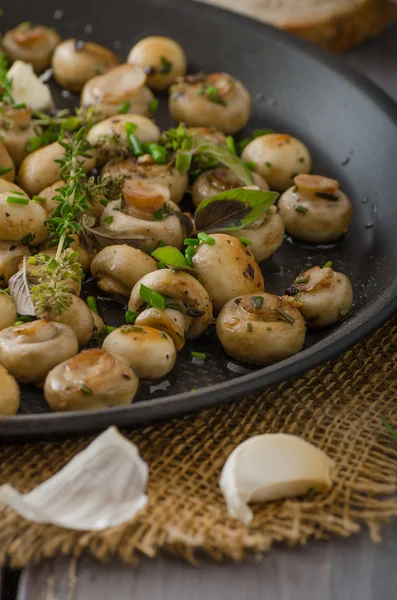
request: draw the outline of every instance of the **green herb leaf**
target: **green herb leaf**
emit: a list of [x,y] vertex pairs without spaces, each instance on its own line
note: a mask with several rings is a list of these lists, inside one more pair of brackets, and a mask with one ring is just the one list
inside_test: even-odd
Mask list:
[[199,352],[193,351],[191,352],[191,356],[195,358],[199,358],[203,360],[207,359],[207,355],[208,354]]
[[166,266],[186,267],[187,265],[185,258],[181,252],[177,248],[170,246],[166,246],[164,247],[158,248],[152,252],[152,256],[157,260],[163,262]]
[[158,109],[159,103],[158,99],[154,98],[148,103],[148,111],[151,113],[153,113],[157,111]]
[[98,309],[96,299],[94,296],[88,296],[86,300],[86,302],[88,306],[94,313],[98,315]]
[[119,110],[119,114],[127,114],[131,106],[131,102],[129,101],[124,101],[120,106]]
[[257,309],[261,309],[263,305],[264,301],[264,300],[263,296],[251,296],[250,299],[252,306]]
[[193,135],[192,138],[193,142],[192,147],[192,152],[196,155],[205,155],[205,156],[213,159],[229,168],[243,181],[245,185],[252,185],[253,181],[251,172],[243,161],[232,151],[229,148],[197,135]]
[[159,74],[168,74],[172,71],[173,63],[166,58],[165,56],[161,56],[160,59],[160,66],[158,70]]
[[12,167],[10,168],[0,167],[0,177],[11,171],[12,171]]
[[111,224],[113,222],[114,218],[113,216],[105,216],[103,219],[104,222],[108,224]]
[[239,239],[241,243],[242,243],[246,246],[248,246],[252,245],[252,242],[248,239],[244,237],[240,237],[237,239]]
[[198,237],[199,240],[209,245],[213,245],[216,243],[214,238],[213,238],[206,233],[204,232],[200,232],[197,237]]
[[177,169],[180,174],[184,174],[187,173],[190,167],[193,158],[191,152],[190,152],[179,150],[176,155],[176,161],[175,165]]
[[80,387],[80,389],[84,394],[89,395],[93,395],[93,390],[84,384],[83,383]]
[[331,261],[327,261],[322,267],[323,268],[328,268],[328,267],[332,268],[333,264],[333,261],[329,260]]
[[132,324],[135,322],[136,316],[135,312],[131,311],[132,310],[127,310],[125,313],[125,319],[126,323],[128,323]]
[[143,151],[142,145],[139,139],[135,134],[137,127],[134,123],[128,121],[125,125],[125,129],[127,136],[128,143],[131,151],[134,156],[138,157],[144,154],[144,149]]
[[104,227],[92,227],[95,223],[95,219],[84,215],[81,221],[82,232],[80,232],[80,242],[88,251],[99,250],[111,245],[124,244],[133,247],[139,247],[148,237],[141,235],[133,235],[128,232],[118,231],[113,231]]

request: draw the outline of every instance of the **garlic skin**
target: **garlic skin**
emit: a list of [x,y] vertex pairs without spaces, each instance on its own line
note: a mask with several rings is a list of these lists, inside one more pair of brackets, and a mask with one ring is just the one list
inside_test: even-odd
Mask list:
[[253,520],[253,512],[247,504],[268,502],[294,496],[302,496],[311,491],[322,492],[326,491],[332,487],[331,471],[334,463],[325,453],[310,443],[294,435],[277,433],[253,436],[237,446],[229,456],[223,468],[219,484],[226,501],[229,515],[247,525]]

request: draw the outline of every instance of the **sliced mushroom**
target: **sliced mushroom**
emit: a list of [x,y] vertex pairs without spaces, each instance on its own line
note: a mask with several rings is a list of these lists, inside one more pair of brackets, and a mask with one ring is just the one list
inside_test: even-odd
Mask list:
[[225,134],[221,131],[214,128],[202,127],[189,127],[186,132],[190,135],[195,134],[201,137],[219,144],[226,145],[227,142]]
[[160,130],[154,122],[144,116],[135,114],[122,114],[103,120],[92,127],[87,136],[87,140],[91,145],[95,147],[99,164],[103,164],[112,158],[128,154],[128,142],[126,130],[126,124],[130,123],[136,126],[134,133],[142,143],[157,142],[160,138]]
[[[59,173],[60,165],[57,161],[64,157],[65,150],[62,145],[56,142],[50,144],[32,152],[23,160],[18,173],[18,180],[20,184],[27,193],[32,196],[37,194],[46,188],[59,181]],[[90,171],[95,167],[96,161],[95,157],[88,152],[86,157],[81,157],[83,163],[83,167],[86,171]]]
[[292,297],[300,311],[304,317],[309,328],[317,328],[329,326],[343,319],[350,311],[352,307],[353,297],[353,292],[351,282],[347,276],[339,272],[334,271],[331,267],[326,267],[322,268],[315,266],[301,273],[295,280],[286,293]]
[[128,57],[128,63],[141,66],[148,74],[148,86],[157,90],[166,90],[173,84],[177,77],[184,76],[187,68],[187,61],[185,53],[181,45],[171,38],[160,36],[151,36],[142,39],[131,48]]
[[59,363],[77,354],[78,350],[78,344],[76,336],[72,329],[60,323],[55,323],[43,319],[7,328],[0,332],[0,363],[19,381],[25,383],[39,383],[43,381],[50,370]]
[[201,74],[181,78],[170,88],[169,107],[171,115],[175,121],[184,123],[189,127],[212,127],[221,131],[226,134],[234,134],[245,126],[250,117],[252,100],[249,93],[242,83],[226,73],[214,73],[209,75]]
[[170,192],[170,200],[177,204],[181,201],[188,187],[188,175],[180,173],[172,160],[167,164],[157,164],[149,154],[138,158],[129,158],[125,160],[120,160],[114,159],[108,162],[102,170],[101,175],[123,175],[135,179],[140,179],[146,182],[166,186]]
[[264,280],[259,267],[253,255],[243,242],[227,234],[213,234],[209,237],[215,242],[211,245],[206,243],[200,243],[192,260],[194,268],[200,273],[205,288],[211,297],[215,313],[218,313],[226,302],[240,294],[259,292],[264,291]]
[[149,106],[154,97],[149,88],[145,86],[146,79],[146,75],[143,69],[138,66],[123,64],[114,68],[106,74],[94,77],[87,82],[84,87],[81,96],[81,105],[84,107],[95,106],[95,112],[105,118],[115,116],[121,112],[149,116],[150,113]]
[[2,40],[2,45],[12,62],[19,60],[31,64],[36,72],[42,72],[50,66],[52,55],[55,49],[61,42],[61,38],[57,32],[52,28],[46,27],[42,25],[35,25],[29,22],[23,22],[13,29],[6,32]]
[[16,191],[27,197],[28,197],[25,191],[17,185],[16,184],[6,180],[4,178],[0,178],[0,194],[6,192]]
[[15,415],[18,411],[20,404],[20,393],[19,386],[14,377],[8,373],[6,369],[0,364],[0,387],[1,391],[0,398],[0,416],[5,417]]
[[87,305],[80,297],[73,295],[71,303],[65,311],[53,319],[56,323],[61,323],[67,326],[73,330],[77,338],[79,346],[83,347],[87,345],[93,336],[100,334],[102,332],[104,325],[103,320],[94,312]]
[[350,200],[339,188],[339,182],[322,176],[312,175],[299,175],[295,180],[295,186],[287,190],[281,197],[279,201],[280,213],[284,221],[287,232],[297,239],[313,243],[328,243],[338,238],[348,230],[352,216],[352,206]]
[[17,311],[14,303],[12,299],[8,294],[4,292],[0,292],[0,331],[12,326],[17,320]]
[[19,167],[26,154],[26,144],[29,139],[37,135],[42,130],[39,128],[34,128],[31,117],[32,111],[30,107],[22,108],[14,108],[11,106],[5,106],[1,115],[0,122],[0,137],[15,165],[15,167]]
[[257,293],[259,294],[241,296],[227,302],[222,309],[217,320],[217,335],[225,351],[234,358],[243,362],[260,365],[267,365],[285,359],[302,349],[305,338],[305,324],[302,316],[298,309],[285,299],[266,293]]
[[230,232],[230,235],[244,240],[250,242],[249,248],[258,263],[262,262],[274,254],[278,248],[282,245],[284,239],[285,231],[284,222],[275,206],[271,206],[264,214],[261,218],[240,230],[235,232]]
[[4,144],[0,141],[0,169],[2,177],[9,182],[13,182],[15,178],[15,168],[14,163],[7,150]]
[[257,137],[247,145],[242,154],[242,159],[247,162],[251,162],[255,164],[255,171],[261,174],[266,180],[271,188],[282,191],[286,190],[293,182],[296,176],[303,173],[308,173],[311,171],[312,161],[310,153],[306,146],[299,140],[287,134],[268,134]]
[[157,270],[157,264],[154,259],[140,250],[126,245],[116,245],[106,247],[96,255],[91,264],[91,272],[93,276],[97,281],[98,287],[106,293],[118,296],[120,295],[129,297],[132,289],[137,282],[145,275],[153,271]]
[[51,408],[56,411],[86,410],[99,409],[130,404],[134,398],[138,388],[138,378],[126,360],[121,356],[111,354],[100,349],[91,349],[81,352],[76,356],[56,366],[47,376],[44,387],[44,395]]
[[[245,187],[244,182],[230,169],[222,167],[208,170],[200,174],[192,186],[192,196],[193,202],[196,208],[203,201],[208,198],[215,196],[225,191]],[[262,176],[257,173],[253,173],[253,182],[257,189],[268,191],[269,186]]]
[[[47,217],[47,213],[39,204],[29,200],[25,197],[8,192],[0,194],[0,240],[21,242],[28,239],[30,244],[36,245],[44,241],[47,236],[47,231],[45,225]],[[27,204],[18,203],[18,199],[25,200]]]
[[104,74],[116,66],[119,62],[117,55],[109,49],[95,43],[73,39],[69,39],[62,42],[55,50],[52,59],[52,67],[54,71],[54,76],[58,83],[67,89],[73,92],[80,92],[88,80],[98,75]]
[[151,380],[161,378],[170,372],[174,366],[176,358],[176,351],[172,338],[162,331],[146,326],[126,325],[110,333],[106,338],[102,346],[103,349],[113,354],[123,356],[133,368],[137,374],[139,378]]
[[[140,314],[136,323],[143,326],[146,310],[151,310],[149,306],[145,311],[145,301],[140,297],[141,284],[158,293],[166,298],[166,307],[171,311],[184,315],[183,325],[186,339],[195,339],[205,331],[212,320],[212,304],[207,292],[197,279],[185,272],[175,272],[170,269],[162,269],[145,275],[133,288],[128,305],[129,310]],[[171,331],[164,328],[171,336]]]
[[11,277],[18,271],[20,262],[21,262],[24,256],[30,256],[30,252],[28,248],[22,244],[4,241],[0,241],[0,287],[6,285]]

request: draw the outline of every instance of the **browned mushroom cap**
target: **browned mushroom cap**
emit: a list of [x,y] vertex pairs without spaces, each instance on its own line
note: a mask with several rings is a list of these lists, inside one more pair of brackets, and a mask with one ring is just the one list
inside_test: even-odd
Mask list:
[[305,326],[304,321],[298,309],[289,302],[280,297],[265,293],[259,293],[255,295],[247,295],[233,299],[226,303],[219,315],[217,321],[217,335],[226,352],[235,359],[254,364],[267,365],[284,359],[298,352],[303,346],[305,338]]
[[260,292],[264,291],[264,280],[258,264],[250,250],[239,240],[227,234],[212,234],[211,238],[215,241],[212,245],[201,243],[192,259],[194,268],[200,273],[205,288],[211,297],[215,313],[218,313],[226,302],[240,294]]
[[187,66],[187,60],[183,49],[180,44],[171,38],[160,36],[151,36],[142,39],[132,47],[128,56],[128,63],[141,66],[148,74],[148,85],[152,88],[158,90],[166,90],[174,82],[176,78],[185,75]]
[[119,60],[116,54],[110,50],[100,45],[90,42],[84,42],[80,40],[70,39],[62,42],[56,49],[53,55],[52,62],[52,67],[54,71],[54,76],[58,83],[67,89],[74,92],[80,92],[88,80],[96,76],[108,72],[118,64]]
[[[45,224],[47,217],[46,211],[38,204],[22,196],[15,196],[12,192],[0,194],[0,240],[18,242],[25,239],[29,235],[29,243],[36,245],[44,241],[48,234]],[[17,203],[16,198],[25,200],[27,204]]]
[[205,331],[212,320],[212,305],[208,294],[202,285],[192,276],[184,272],[175,272],[169,269],[162,269],[145,275],[134,287],[131,293],[128,308],[134,312],[139,313],[145,308],[145,304],[140,295],[140,287],[143,285],[160,294],[170,301],[172,306],[177,304],[183,314],[192,319],[185,333],[187,339],[194,339],[200,335]]
[[320,268],[318,265],[303,272],[297,277],[292,285],[286,292],[294,301],[304,317],[309,328],[316,328],[329,326],[343,319],[350,311],[352,307],[353,297],[353,291],[349,278],[345,275],[335,271],[330,267]]
[[15,168],[14,163],[7,150],[4,144],[0,142],[0,169],[2,177],[9,182],[13,182],[15,177]]
[[6,287],[9,279],[19,270],[19,266],[24,256],[30,256],[30,252],[28,248],[22,244],[19,244],[15,242],[0,241],[0,286]]
[[137,317],[135,322],[137,326],[148,326],[167,333],[172,340],[178,353],[184,346],[185,344],[185,333],[189,328],[192,321],[192,317],[189,317],[178,310],[172,309],[166,309],[163,311],[151,307],[144,310]]
[[201,74],[194,76],[188,76],[177,81],[170,89],[169,110],[175,121],[184,123],[190,127],[211,127],[219,130],[226,134],[233,134],[240,130],[248,122],[251,112],[251,96],[242,83],[226,73],[215,73],[207,75]]
[[78,353],[78,344],[76,336],[71,328],[59,323],[50,322],[43,319],[10,327],[0,332],[0,363],[19,381],[26,383],[33,383],[42,382],[53,367],[66,359]]
[[75,357],[60,364],[49,373],[46,379],[44,389],[44,395],[51,408],[56,411],[85,410],[98,409],[129,404],[135,396],[139,382],[138,378],[126,360],[121,355],[114,355],[100,349],[91,349],[81,352]]
[[3,47],[12,62],[19,60],[31,64],[36,72],[41,72],[50,66],[52,55],[55,49],[61,42],[61,38],[55,30],[41,25],[35,25],[29,22],[23,22],[13,29],[6,32],[2,40]]
[[91,272],[93,276],[97,281],[98,287],[106,293],[117,296],[121,295],[129,297],[132,289],[137,282],[145,275],[153,271],[157,270],[157,263],[152,257],[137,249],[124,245],[113,245],[103,249],[96,255],[91,264]]
[[33,125],[31,117],[32,111],[30,107],[22,108],[13,108],[13,106],[9,105],[3,108],[0,118],[0,135],[1,139],[16,167],[20,165],[23,159],[26,155],[26,144],[29,138],[36,136],[41,130],[40,127],[36,129]]
[[0,292],[0,331],[7,328],[12,326],[17,320],[17,311],[14,303],[12,299],[8,294],[4,292]]
[[72,329],[77,337],[80,348],[86,346],[94,335],[100,334],[104,326],[103,320],[97,314],[93,312],[83,300],[74,294],[72,297],[70,306],[62,313],[52,319],[58,323],[62,323]]
[[8,373],[6,369],[0,364],[0,387],[1,391],[0,398],[0,416],[2,417],[15,415],[18,411],[20,403],[20,392],[19,387],[14,377]]
[[163,377],[171,371],[175,363],[176,357],[176,352],[174,344],[170,336],[163,332],[151,327],[132,325],[126,325],[110,333],[106,338],[103,344],[103,349],[114,354],[123,356],[133,368],[137,374],[139,378],[148,379],[157,379]]
[[[244,182],[230,169],[223,167],[207,170],[200,174],[192,186],[192,197],[195,208],[203,201],[208,198],[215,196],[225,191],[245,187]],[[253,173],[253,182],[257,189],[268,191],[269,187],[266,181],[258,173]]]
[[279,201],[279,207],[287,232],[294,237],[301,240],[314,243],[326,243],[335,240],[346,232],[350,224],[352,216],[352,206],[349,199],[339,188],[339,183],[335,180],[315,175],[299,175],[295,180],[295,186],[287,190],[281,197]]

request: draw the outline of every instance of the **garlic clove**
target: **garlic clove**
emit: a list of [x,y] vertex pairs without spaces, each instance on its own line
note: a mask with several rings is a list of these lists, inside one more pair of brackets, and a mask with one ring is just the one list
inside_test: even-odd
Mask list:
[[12,91],[13,97],[16,103],[25,103],[34,110],[47,110],[53,107],[54,103],[49,86],[44,83],[33,71],[32,65],[17,60],[8,71],[7,77],[12,80]]
[[253,518],[253,513],[248,504],[252,502],[267,502],[293,496],[300,496],[306,494],[309,490],[321,492],[329,489],[332,485],[331,472],[334,463],[325,453],[311,444],[296,436],[281,433],[259,435],[248,439],[236,447],[229,456],[223,468],[219,484],[226,501],[229,515],[249,525]]

